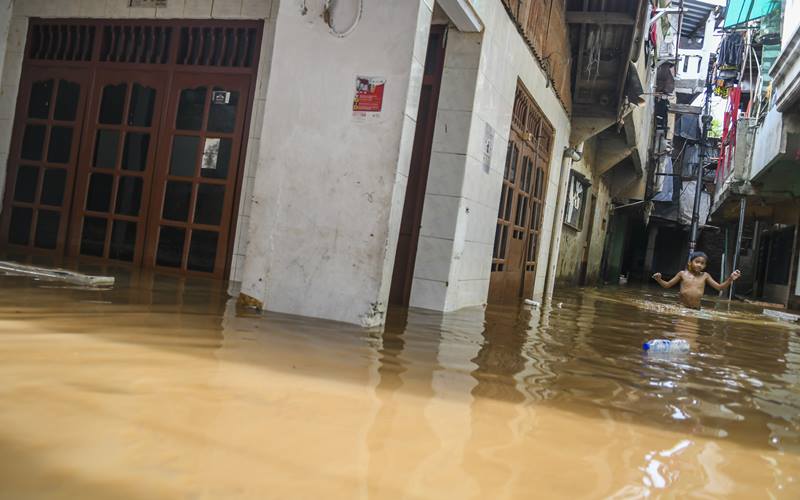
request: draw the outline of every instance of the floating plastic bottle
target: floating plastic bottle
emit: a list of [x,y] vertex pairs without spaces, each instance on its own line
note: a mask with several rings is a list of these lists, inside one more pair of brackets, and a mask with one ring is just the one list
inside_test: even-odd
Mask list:
[[690,346],[687,340],[679,339],[675,340],[661,339],[654,339],[648,341],[643,344],[644,351],[651,353],[686,353],[690,351]]

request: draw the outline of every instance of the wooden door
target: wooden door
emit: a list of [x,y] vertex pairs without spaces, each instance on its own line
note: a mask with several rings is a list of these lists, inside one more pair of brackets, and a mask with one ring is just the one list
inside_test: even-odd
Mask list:
[[102,258],[138,264],[142,258],[144,247],[147,210],[155,167],[157,139],[164,99],[165,78],[158,72],[118,71],[98,70],[87,116],[79,164],[70,236],[69,255]]
[[424,203],[440,88],[445,53],[446,27],[433,25],[430,31],[413,148],[397,246],[389,302],[398,305],[405,305],[409,303]]
[[249,100],[250,75],[207,73],[175,73],[167,106],[167,115],[159,135],[159,145],[153,191],[151,196],[144,265],[221,278],[225,269],[228,244],[233,223],[234,200],[242,151],[246,111]]
[[518,84],[513,114],[495,235],[489,292],[489,302],[506,303],[518,301],[522,296],[531,296],[536,270],[536,258],[540,236],[542,214],[546,192],[548,166],[550,161],[553,131],[522,85]]
[[22,76],[8,164],[1,232],[3,243],[29,250],[63,251],[66,239],[72,188],[74,181],[89,77],[79,69],[64,67],[49,68],[28,67]]

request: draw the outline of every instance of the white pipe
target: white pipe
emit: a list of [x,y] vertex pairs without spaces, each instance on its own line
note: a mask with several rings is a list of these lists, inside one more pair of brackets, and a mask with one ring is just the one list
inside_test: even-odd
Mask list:
[[[544,296],[551,296],[553,292],[555,283],[555,276],[557,271],[558,255],[560,248],[561,230],[564,214],[566,198],[566,186],[569,181],[569,174],[573,161],[571,156],[563,155],[556,204],[551,233],[550,247],[547,262]],[[583,142],[578,147],[579,152],[583,153]]]

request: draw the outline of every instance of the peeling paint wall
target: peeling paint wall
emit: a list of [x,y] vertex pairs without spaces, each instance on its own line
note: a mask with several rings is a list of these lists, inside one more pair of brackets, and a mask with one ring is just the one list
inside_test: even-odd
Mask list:
[[[597,160],[599,143],[597,135],[583,144],[583,157],[581,161],[572,163],[572,169],[586,177],[592,183],[586,195],[581,229],[579,230],[563,223],[563,214],[561,214],[562,226],[559,259],[556,277],[557,285],[575,285],[579,283],[581,263],[583,259],[586,244],[588,239],[589,249],[587,264],[587,284],[595,283],[599,275],[603,249],[605,240],[611,200],[608,185],[605,178],[595,174],[595,167]],[[596,209],[592,222],[591,203],[592,195],[596,196]]]

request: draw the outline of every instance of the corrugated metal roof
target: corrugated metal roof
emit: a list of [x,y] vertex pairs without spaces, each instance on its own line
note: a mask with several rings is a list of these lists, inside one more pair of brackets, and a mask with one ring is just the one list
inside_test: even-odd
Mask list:
[[685,37],[690,37],[697,34],[702,35],[704,30],[704,26],[708,17],[715,8],[716,4],[700,0],[683,0],[684,9],[683,22],[681,29],[681,35]]

